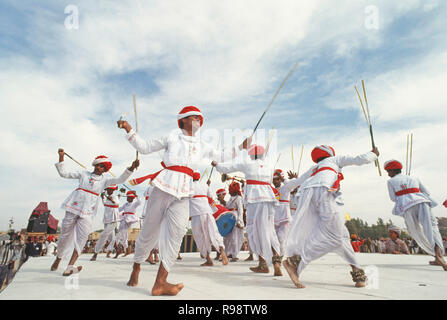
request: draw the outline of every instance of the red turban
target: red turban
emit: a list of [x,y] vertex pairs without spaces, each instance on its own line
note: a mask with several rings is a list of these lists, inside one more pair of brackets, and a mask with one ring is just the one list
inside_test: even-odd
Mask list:
[[200,126],[204,125],[203,124],[203,116],[201,112],[197,107],[193,106],[186,106],[188,107],[184,107],[180,112],[177,117],[178,121],[178,125],[180,128],[180,120],[187,117],[194,115],[196,115],[200,117]]
[[384,163],[384,169],[387,170],[391,170],[402,169],[403,167],[401,163],[399,161],[395,160],[390,160]]
[[216,191],[216,195],[225,194],[226,194],[226,193],[225,189],[219,189]]
[[97,157],[96,157],[92,164],[94,166],[98,164],[103,164],[105,166],[106,170],[105,170],[106,172],[110,170],[112,166],[112,164],[106,156],[102,155],[101,155]]
[[317,160],[323,157],[331,157],[335,156],[335,152],[333,148],[329,146],[325,145],[321,145],[314,148],[311,153],[312,160],[316,163],[317,163]]
[[116,190],[118,189],[118,186],[115,184],[113,184],[109,186],[105,189]]
[[282,170],[281,169],[277,169],[274,171],[274,175],[275,175],[281,178],[284,178],[284,174]]
[[240,184],[237,182],[236,181],[232,182],[229,186],[229,193],[231,194],[236,193],[241,196],[242,194],[241,195]]
[[263,146],[257,145],[252,145],[249,150],[248,153],[248,155],[264,155],[265,153],[265,148]]
[[127,198],[128,197],[130,197],[134,198],[138,195],[136,195],[136,191],[130,190],[126,193]]

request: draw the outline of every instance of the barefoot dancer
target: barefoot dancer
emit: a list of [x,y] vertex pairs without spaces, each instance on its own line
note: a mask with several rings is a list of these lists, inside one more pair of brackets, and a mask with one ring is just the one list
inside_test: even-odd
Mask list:
[[379,153],[376,147],[370,152],[355,157],[347,156],[336,156],[333,147],[322,145],[314,148],[311,154],[313,162],[318,163],[298,178],[301,186],[299,190],[300,195],[295,216],[286,241],[285,259],[283,264],[295,286],[299,288],[305,287],[299,280],[299,276],[306,265],[330,252],[335,252],[351,265],[352,270],[351,274],[356,287],[361,287],[365,286],[366,277],[364,271],[360,268],[350,241],[349,234],[342,217],[338,210],[339,198],[336,203],[340,181],[344,178],[340,171],[343,167],[354,165],[362,165],[370,163],[377,159]]
[[61,207],[66,211],[65,216],[62,222],[62,227],[60,237],[58,243],[57,257],[51,267],[51,271],[57,270],[59,263],[66,253],[67,249],[74,248],[69,264],[63,275],[66,276],[79,272],[82,268],[81,266],[76,267],[74,264],[86,243],[92,230],[92,220],[96,213],[99,203],[99,196],[102,191],[110,185],[124,183],[130,176],[133,170],[139,166],[139,161],[135,160],[130,167],[125,170],[119,178],[106,178],[102,174],[110,170],[112,164],[106,156],[99,156],[93,161],[94,171],[92,172],[85,171],[81,172],[66,172],[64,160],[64,149],[58,149],[59,161],[56,165],[59,175],[64,178],[71,179],[79,179],[79,184],[78,188],[74,190],[64,202]]
[[268,264],[273,263],[274,269],[274,276],[281,276],[280,263],[281,259],[279,255],[280,249],[279,242],[274,227],[274,220],[275,208],[278,202],[275,196],[271,185],[273,170],[272,166],[266,161],[264,161],[265,150],[263,146],[252,145],[248,153],[252,161],[240,163],[225,163],[219,164],[213,160],[212,164],[221,173],[229,173],[237,171],[243,172],[246,177],[246,189],[244,193],[244,199],[247,209],[247,231],[250,248],[255,254],[259,256],[259,265],[256,267],[251,267],[250,270],[257,273],[269,273]]
[[408,231],[410,235],[424,251],[436,258],[429,264],[441,266],[447,272],[447,264],[443,258],[444,248],[436,217],[432,213],[431,208],[436,207],[437,203],[431,198],[428,191],[417,178],[401,174],[402,164],[396,160],[390,160],[385,163],[384,166],[390,178],[387,183],[390,198],[395,204],[392,213],[404,218]]
[[212,210],[209,203],[208,198],[211,197],[210,191],[207,185],[199,181],[201,173],[195,172],[193,176],[194,186],[194,196],[190,200],[190,210],[192,234],[201,254],[207,261],[200,266],[213,266],[213,262],[210,256],[211,252],[211,247],[212,245],[219,250],[220,254],[222,257],[222,264],[224,265],[228,264],[228,260],[226,254],[223,239],[218,231],[215,219],[212,215]]
[[[182,131],[173,133],[160,139],[144,140],[136,133],[126,121],[119,121],[118,125],[127,131],[126,137],[129,141],[141,154],[145,154],[165,150],[163,168],[152,181],[154,188],[151,195],[151,199],[146,209],[146,215],[136,245],[133,268],[128,285],[137,286],[140,264],[146,260],[155,243],[159,240],[160,267],[152,291],[152,295],[176,295],[185,286],[181,284],[171,284],[167,282],[167,276],[177,257],[189,218],[189,199],[194,193],[192,177],[194,170],[202,163],[203,159],[220,159],[226,155],[222,152],[217,152],[195,135],[203,123],[203,118],[199,109],[193,106],[189,106],[182,109],[178,116],[178,124]],[[228,156],[233,157],[237,154],[234,148]],[[246,147],[251,141],[247,138],[242,147]]]
[[104,207],[104,216],[103,221],[104,225],[104,229],[96,245],[94,254],[90,260],[92,261],[96,261],[97,256],[103,249],[104,245],[107,240],[109,244],[107,249],[111,249],[110,243],[114,243],[116,238],[115,234],[115,230],[117,223],[119,220],[119,200],[117,196],[112,193],[119,188],[115,184],[110,186],[105,189],[107,195],[101,194],[102,199]]
[[244,228],[243,213],[244,211],[242,199],[242,194],[240,188],[240,184],[234,180],[229,186],[229,192],[231,196],[227,203],[227,208],[231,209],[236,218],[236,224],[230,234],[229,234],[224,238],[224,242],[227,254],[232,256],[230,262],[235,262],[239,259],[237,257],[240,251],[244,241]]
[[119,257],[119,254],[124,253],[126,257],[129,254],[128,249],[130,249],[128,246],[128,231],[132,224],[138,222],[138,218],[136,214],[136,209],[141,205],[141,201],[134,190],[129,190],[126,194],[127,198],[127,202],[119,208],[119,212],[122,212],[121,219],[119,227],[119,231],[116,240],[117,250],[115,258]]

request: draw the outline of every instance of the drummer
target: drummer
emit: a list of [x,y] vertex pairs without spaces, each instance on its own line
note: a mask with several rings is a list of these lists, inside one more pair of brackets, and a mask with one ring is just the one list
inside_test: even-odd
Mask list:
[[226,194],[227,194],[225,189],[221,188],[222,189],[218,189],[216,192],[217,199],[221,206],[226,206],[226,203],[225,198]]
[[208,200],[211,196],[211,193],[207,185],[199,181],[200,177],[200,173],[194,171],[193,178],[194,196],[190,198],[189,213],[190,212],[192,233],[195,241],[202,257],[205,257],[206,261],[200,266],[213,266],[213,262],[210,256],[212,244],[215,248],[219,248],[219,252],[222,259],[222,264],[227,266],[228,262],[222,236],[219,234],[215,219],[212,215],[212,210]]

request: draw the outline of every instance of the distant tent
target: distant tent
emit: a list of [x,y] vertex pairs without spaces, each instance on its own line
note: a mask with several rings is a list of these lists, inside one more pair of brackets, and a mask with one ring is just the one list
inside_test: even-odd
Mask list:
[[44,232],[50,234],[55,234],[57,230],[58,220],[53,217],[50,213],[47,202],[40,202],[38,206],[34,209],[29,219],[28,227],[27,228],[27,232]]

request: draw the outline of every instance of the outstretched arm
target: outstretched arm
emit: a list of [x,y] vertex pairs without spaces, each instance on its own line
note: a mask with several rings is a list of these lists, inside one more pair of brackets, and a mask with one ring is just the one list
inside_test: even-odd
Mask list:
[[337,164],[340,168],[342,168],[346,166],[350,166],[354,165],[359,166],[370,163],[376,160],[379,154],[377,147],[372,150],[372,151],[356,156],[337,156],[335,157]]
[[125,182],[130,176],[135,169],[139,167],[139,160],[137,159],[132,163],[133,164],[129,167],[118,177],[111,178],[107,179],[106,184],[105,182],[105,187],[109,186],[113,184],[121,184]]
[[118,127],[124,129],[127,133],[126,138],[134,148],[143,154],[147,154],[165,149],[166,149],[167,145],[167,138],[146,140],[143,139],[135,132],[127,121],[118,121]]
[[65,169],[64,154],[65,154],[63,149],[59,148],[61,149],[58,149],[59,158],[59,162],[55,164],[57,170],[59,174],[62,178],[73,179],[80,179],[81,177],[81,173],[79,172],[67,172]]

